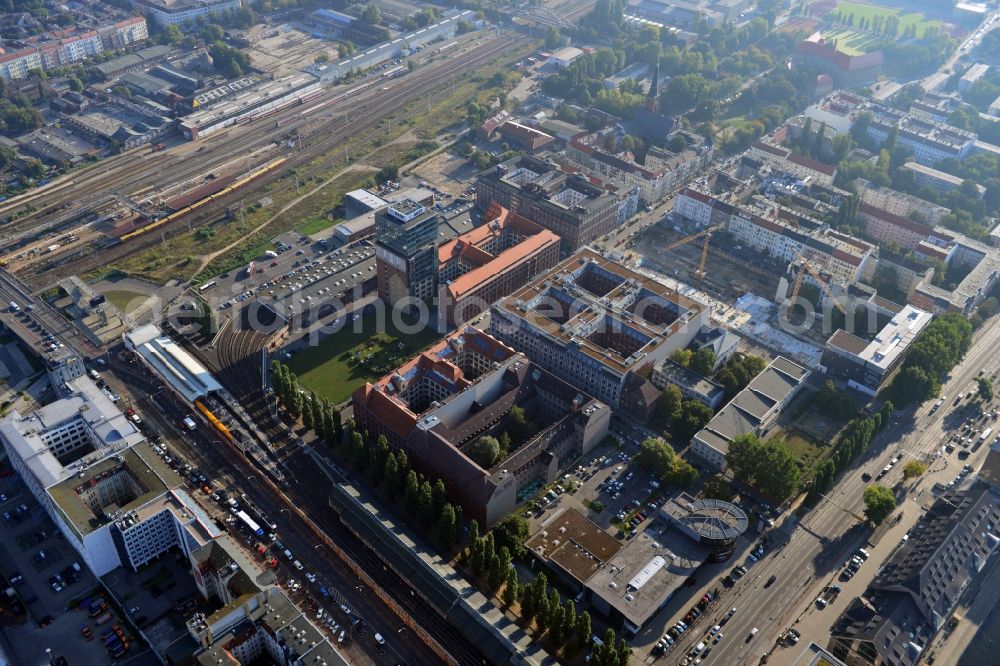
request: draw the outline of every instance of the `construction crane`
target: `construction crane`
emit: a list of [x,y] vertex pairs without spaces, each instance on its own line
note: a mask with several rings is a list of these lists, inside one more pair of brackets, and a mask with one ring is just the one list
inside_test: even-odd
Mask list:
[[698,239],[704,237],[704,242],[698,267],[694,273],[695,278],[700,282],[703,278],[705,273],[705,266],[707,259],[710,240],[712,234],[725,226],[720,224],[709,227],[696,233],[683,238],[667,245],[664,250],[669,251],[687,243]]
[[797,298],[806,272],[811,275],[836,308],[846,316],[847,312],[843,305],[838,302],[832,291],[819,273],[802,254],[798,254],[797,260],[801,265],[803,269],[798,272],[789,301],[789,307],[794,304]]

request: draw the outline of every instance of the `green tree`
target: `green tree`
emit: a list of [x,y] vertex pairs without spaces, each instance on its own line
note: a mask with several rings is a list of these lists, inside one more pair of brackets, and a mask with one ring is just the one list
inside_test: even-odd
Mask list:
[[992,381],[989,377],[980,377],[976,379],[977,385],[977,394],[980,399],[987,402],[992,401],[994,396]]
[[524,545],[530,534],[530,527],[527,521],[518,514],[511,514],[500,521],[494,526],[490,533],[495,540],[498,547],[506,547],[513,558],[522,558],[526,552]]
[[333,430],[333,437],[335,442],[338,443],[342,441],[343,437],[343,431],[342,416],[340,411],[334,407],[332,408]]
[[652,475],[662,479],[674,466],[677,455],[672,446],[661,437],[652,437],[644,440],[640,446],[637,462]]
[[68,78],[67,82],[71,90],[77,92],[81,92],[84,88],[84,84],[77,76],[72,76]]
[[469,445],[466,450],[466,454],[481,467],[488,470],[499,460],[501,448],[500,442],[494,437],[489,435],[483,435]]
[[693,352],[688,349],[678,349],[670,357],[673,361],[685,367],[689,366],[693,358]]
[[576,629],[577,617],[577,612],[575,604],[572,599],[568,599],[563,606],[562,625],[560,633],[563,638],[567,638],[573,635]]
[[758,437],[752,433],[736,436],[730,441],[726,455],[726,464],[733,476],[736,481],[751,482],[757,470],[758,462],[762,456],[762,445]]
[[865,506],[864,511],[865,516],[876,526],[882,523],[894,510],[896,506],[896,502],[895,497],[891,489],[885,486],[876,484],[866,487],[863,493],[863,498]]
[[680,389],[676,385],[668,384],[655,402],[653,408],[653,417],[656,422],[662,425],[666,425],[671,423],[680,415],[682,396]]
[[390,452],[386,459],[383,474],[383,480],[385,485],[386,493],[390,499],[396,499],[400,490],[398,474],[398,463],[394,452]]
[[558,28],[550,27],[546,29],[545,38],[545,47],[550,50],[558,48],[561,42],[560,34]]
[[699,374],[706,377],[710,376],[714,370],[716,362],[716,353],[709,347],[704,347],[693,353],[691,360],[690,368]]
[[792,495],[798,488],[801,477],[801,470],[784,441],[779,439],[771,439],[763,446],[764,458],[760,462],[754,478],[755,486],[762,492],[770,496],[776,500],[781,501]]
[[554,643],[558,643],[562,640],[563,620],[564,609],[558,591],[552,587],[548,605],[548,613],[546,623],[551,638]]
[[496,591],[505,578],[505,572],[502,567],[500,556],[495,551],[492,555],[488,564],[488,569],[487,581],[490,589]]
[[592,625],[590,615],[588,611],[583,611],[579,616],[576,623],[576,638],[577,642],[580,647],[585,647],[590,644],[592,633]]
[[714,414],[712,408],[696,400],[684,400],[682,404],[682,412],[680,418],[674,422],[672,431],[676,439],[686,443],[709,422]]
[[435,482],[432,489],[433,499],[433,512],[435,517],[439,517],[447,501],[447,492],[443,481],[439,478]]
[[404,489],[404,502],[408,512],[411,516],[416,514],[420,493],[420,488],[418,478],[415,471],[409,470],[406,477]]
[[507,431],[509,432],[512,440],[520,445],[528,440],[536,434],[537,428],[532,422],[528,420],[524,409],[515,404],[508,412],[505,422]]
[[906,479],[916,478],[922,475],[927,469],[927,465],[920,461],[914,459],[906,462],[903,467],[904,477]]
[[712,499],[718,499],[726,501],[731,501],[735,496],[735,492],[727,479],[720,474],[709,477],[705,482],[702,489],[702,494],[705,498]]
[[430,481],[424,480],[420,487],[418,498],[418,518],[423,528],[426,530],[433,524],[435,516],[434,512],[433,491]]
[[382,24],[383,20],[379,7],[375,5],[369,4],[364,7],[362,14],[362,20],[371,25],[378,26]]
[[456,518],[454,508],[450,503],[446,503],[442,509],[441,514],[439,530],[439,537],[445,548],[449,548],[455,543],[457,534]]

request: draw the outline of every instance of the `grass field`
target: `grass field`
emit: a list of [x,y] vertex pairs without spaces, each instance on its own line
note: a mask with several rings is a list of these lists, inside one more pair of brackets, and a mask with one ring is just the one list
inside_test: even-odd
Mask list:
[[356,322],[349,322],[342,330],[327,338],[320,344],[300,352],[287,362],[290,368],[297,376],[302,387],[316,392],[318,396],[338,404],[348,399],[355,389],[367,382],[379,378],[439,338],[438,334],[429,327],[425,327],[415,334],[403,334],[387,319],[383,328],[378,326],[378,314],[371,314]]
[[873,47],[879,43],[878,38],[866,32],[847,29],[838,29],[823,32],[824,37],[828,42],[832,41],[836,42],[837,50],[850,56],[862,55],[871,51]]
[[782,436],[794,458],[800,463],[803,471],[803,479],[809,479],[814,475],[817,464],[824,452],[825,447],[796,430],[786,430]]
[[132,291],[126,290],[112,290],[104,293],[108,301],[123,313],[127,313],[135,309],[147,298],[147,295]]
[[940,28],[941,22],[934,19],[929,19],[919,13],[904,13],[897,9],[890,8],[848,0],[841,0],[834,9],[833,14],[840,13],[845,17],[853,16],[853,23],[856,27],[862,18],[872,21],[876,16],[890,17],[895,15],[899,20],[899,35],[912,25],[916,25],[916,37],[922,38],[927,28],[933,27]]

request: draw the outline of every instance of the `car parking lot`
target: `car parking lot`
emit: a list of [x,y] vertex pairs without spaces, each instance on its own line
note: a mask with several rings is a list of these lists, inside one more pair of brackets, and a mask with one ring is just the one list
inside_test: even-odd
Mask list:
[[[43,663],[45,646],[53,648],[53,656],[64,655],[73,663],[107,663],[108,652],[103,642],[95,639],[96,622],[76,611],[67,610],[76,607],[79,600],[93,595],[98,588],[97,581],[21,481],[4,461],[0,470],[0,529],[4,537],[0,540],[0,570],[26,612],[21,623],[15,627],[18,641],[9,641],[13,646],[15,663]],[[104,622],[112,628],[118,621],[112,612]],[[105,608],[96,617],[101,618],[109,609]]]

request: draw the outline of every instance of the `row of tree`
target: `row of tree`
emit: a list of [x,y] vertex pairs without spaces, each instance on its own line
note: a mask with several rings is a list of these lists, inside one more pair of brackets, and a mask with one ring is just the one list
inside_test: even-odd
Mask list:
[[271,361],[271,385],[275,395],[293,419],[302,419],[303,424],[307,429],[312,430],[324,441],[333,447],[341,442],[344,435],[341,412],[325,400],[321,401],[314,392],[307,393],[299,387],[297,376],[285,365],[276,360]]
[[912,344],[902,368],[885,392],[896,404],[907,404],[913,401],[920,402],[938,396],[941,383],[954,366],[964,357],[971,344],[972,327],[969,321],[959,313],[951,313],[936,318],[923,330]]
[[738,436],[731,441],[726,456],[727,465],[736,480],[746,483],[777,502],[781,502],[792,495],[798,489],[801,478],[801,471],[797,462],[783,440],[776,437],[763,442],[753,433]]
[[666,387],[653,405],[653,420],[659,427],[668,429],[677,443],[686,443],[703,427],[709,422],[714,414],[712,408],[697,400],[683,398],[679,388],[671,384]]
[[878,431],[888,423],[894,410],[893,402],[885,401],[878,412],[870,416],[854,419],[846,425],[836,443],[831,454],[818,468],[806,499],[808,505],[816,504],[821,494],[829,489],[840,472],[845,469],[858,457],[868,451],[872,440]]

